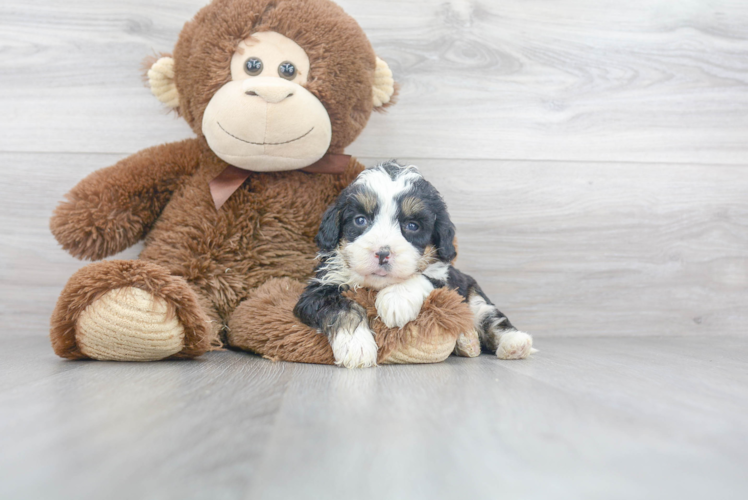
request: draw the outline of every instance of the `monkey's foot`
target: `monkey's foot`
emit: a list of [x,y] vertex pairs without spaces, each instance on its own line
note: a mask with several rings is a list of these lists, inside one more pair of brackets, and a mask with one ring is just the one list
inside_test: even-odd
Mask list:
[[198,356],[218,344],[217,323],[210,321],[204,302],[183,278],[170,275],[166,269],[156,264],[136,260],[132,261],[105,261],[84,267],[72,276],[59,298],[52,317],[50,336],[54,350],[60,356],[72,359],[91,358],[99,360],[138,361],[152,361],[171,357],[188,358]]
[[82,353],[91,358],[99,360],[132,361],[151,361],[163,359],[181,351],[184,345],[184,328],[164,301],[139,288],[127,287],[109,291],[86,308],[80,316],[77,323],[76,339]]

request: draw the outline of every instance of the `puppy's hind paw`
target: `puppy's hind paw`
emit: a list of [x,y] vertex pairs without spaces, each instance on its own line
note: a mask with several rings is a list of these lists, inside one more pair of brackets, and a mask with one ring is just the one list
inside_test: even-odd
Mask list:
[[336,333],[331,343],[336,365],[348,368],[364,368],[376,366],[377,356],[378,349],[373,334],[363,321],[352,331],[343,328]]
[[532,347],[532,337],[528,334],[524,332],[516,330],[511,330],[501,335],[498,348],[495,355],[500,359],[508,360],[519,359],[525,359],[531,354],[538,351]]

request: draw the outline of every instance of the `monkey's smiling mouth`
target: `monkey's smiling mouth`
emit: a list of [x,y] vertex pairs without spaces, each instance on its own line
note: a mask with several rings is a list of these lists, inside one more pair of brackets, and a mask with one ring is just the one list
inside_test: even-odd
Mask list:
[[282,145],[297,141],[307,136],[314,130],[314,126],[309,130],[305,133],[300,136],[293,139],[281,142],[254,142],[245,140],[240,138],[229,132],[217,121],[219,128],[228,135],[242,142],[254,145]]

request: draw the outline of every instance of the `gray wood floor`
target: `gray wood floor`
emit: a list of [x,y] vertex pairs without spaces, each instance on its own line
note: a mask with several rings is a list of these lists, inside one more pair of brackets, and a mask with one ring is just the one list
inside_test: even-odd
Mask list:
[[[85,175],[146,147],[192,136],[186,124],[166,113],[141,82],[140,65],[145,55],[172,49],[181,27],[207,0],[67,0],[4,0],[0,5],[0,348],[0,499],[9,498],[591,498],[748,498],[748,363],[748,3],[743,0],[632,0],[625,2],[574,0],[339,0],[358,21],[403,87],[398,105],[375,117],[349,151],[368,164],[393,157],[418,165],[445,196],[458,229],[461,268],[472,274],[515,324],[534,334],[540,353],[525,362],[453,359],[439,365],[391,367],[362,371],[273,363],[241,353],[217,352],[195,362],[142,364],[68,363],[54,357],[46,337],[50,312],[67,278],[82,265],[63,252],[48,232],[49,214],[65,192]],[[136,258],[138,246],[119,257]]]
[[63,361],[55,358],[43,338],[21,336],[5,338],[0,360],[0,498],[120,499],[203,498],[209,499],[372,498],[637,499],[744,499],[748,493],[748,365],[748,346],[741,338],[628,338],[546,339],[541,353],[524,362],[503,362],[486,355],[476,359],[451,358],[443,364],[423,366],[392,366],[356,371],[320,366],[272,362],[242,353],[216,352],[198,361],[143,364]]

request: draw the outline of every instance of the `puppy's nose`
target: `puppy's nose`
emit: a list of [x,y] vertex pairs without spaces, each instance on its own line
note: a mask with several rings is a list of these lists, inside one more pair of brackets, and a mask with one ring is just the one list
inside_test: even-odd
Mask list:
[[258,96],[269,103],[278,103],[293,95],[295,88],[292,83],[280,78],[268,77],[256,77],[244,80],[242,84],[242,89],[246,95],[253,96]]
[[389,247],[382,247],[375,255],[379,261],[379,265],[382,265],[387,264],[390,256],[390,252]]

